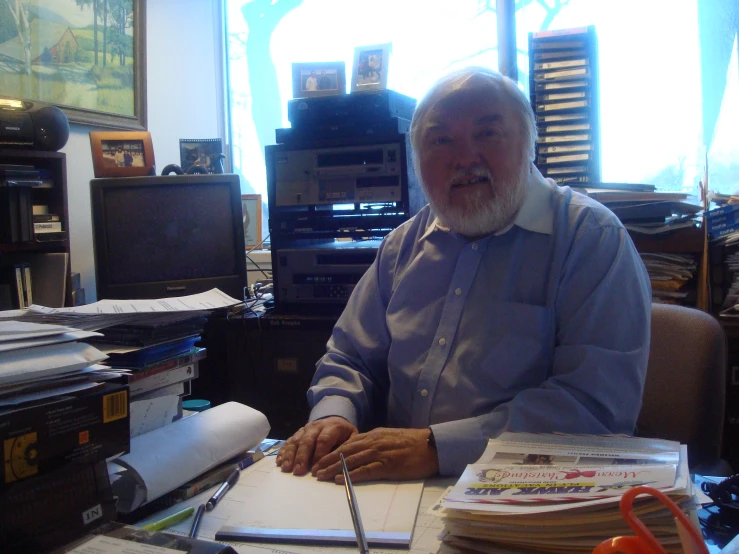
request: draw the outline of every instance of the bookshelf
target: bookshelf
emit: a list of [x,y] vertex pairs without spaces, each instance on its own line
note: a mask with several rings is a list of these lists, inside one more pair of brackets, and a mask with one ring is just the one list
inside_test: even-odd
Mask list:
[[71,267],[70,252],[68,203],[66,173],[66,155],[60,152],[14,149],[0,149],[0,165],[26,165],[42,171],[50,177],[44,187],[31,187],[31,204],[48,206],[48,212],[59,216],[64,235],[64,239],[47,241],[29,240],[12,242],[0,241],[0,267],[12,266],[18,263],[29,263],[33,282],[33,302],[44,305],[46,300],[56,299],[56,302],[50,301],[45,304],[62,303],[66,306],[72,306]]

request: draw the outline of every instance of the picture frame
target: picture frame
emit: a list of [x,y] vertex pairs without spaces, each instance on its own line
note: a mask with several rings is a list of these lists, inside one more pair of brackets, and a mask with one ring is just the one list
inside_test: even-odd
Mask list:
[[261,194],[246,194],[241,196],[243,225],[245,238],[245,246],[247,250],[257,247],[262,241],[262,198]]
[[346,94],[346,84],[345,61],[335,62],[292,63],[293,98],[302,98],[322,96],[341,95]]
[[391,47],[391,43],[386,43],[377,45],[361,46],[355,48],[351,85],[351,92],[358,92],[370,90],[387,90],[388,75]]
[[94,175],[96,178],[105,177],[124,177],[145,176],[151,174],[155,171],[155,161],[151,136],[148,131],[100,131],[89,133],[91,146]]
[[224,173],[223,162],[223,153],[222,142],[220,138],[214,138],[210,139],[180,139],[180,166],[186,174],[194,164],[202,167],[209,173]]
[[95,23],[95,2],[78,3],[53,0],[38,0],[33,3],[35,16],[31,25],[24,24],[25,17],[16,18],[15,11],[28,2],[8,2],[6,10],[10,12],[3,39],[3,62],[0,66],[0,95],[26,101],[59,107],[72,123],[119,129],[142,130],[147,129],[146,58],[146,0],[125,0],[121,10],[104,18],[99,15]]

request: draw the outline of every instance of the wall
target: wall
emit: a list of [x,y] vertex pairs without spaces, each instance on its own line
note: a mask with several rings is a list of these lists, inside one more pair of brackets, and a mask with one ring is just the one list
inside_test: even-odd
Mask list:
[[[221,0],[148,0],[146,7],[146,41],[148,128],[152,136],[157,170],[170,163],[179,163],[179,138],[224,138],[225,120],[223,106],[223,34]],[[88,302],[96,300],[89,191],[89,182],[93,177],[92,161],[88,133],[92,130],[107,130],[81,125],[71,125],[69,141],[63,150],[67,156],[67,171],[72,271],[80,273]]]

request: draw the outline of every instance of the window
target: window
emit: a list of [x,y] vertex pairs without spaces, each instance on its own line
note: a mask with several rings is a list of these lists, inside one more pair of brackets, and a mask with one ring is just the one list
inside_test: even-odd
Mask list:
[[[739,121],[739,64],[737,51],[738,5],[732,0],[538,0],[521,3],[515,14],[519,81],[525,89],[528,85],[528,33],[532,31],[595,25],[599,46],[602,176],[604,181],[658,184],[658,189],[695,191],[704,171],[707,152],[710,189],[726,192],[739,192],[739,142],[735,139]],[[392,42],[389,88],[419,99],[439,75],[457,66],[478,65],[498,68],[496,0],[226,0],[230,118],[233,166],[247,184],[244,193],[261,193],[266,201],[266,170],[264,164],[264,145],[274,144],[274,129],[287,126],[287,101],[292,98],[291,62],[344,61],[350,86],[354,46]]]
[[226,0],[230,118],[233,170],[242,175],[248,187],[241,192],[262,194],[266,205],[266,169],[264,163],[264,146],[275,143],[275,128],[288,127],[287,103],[292,97],[292,62],[344,61],[349,89],[355,46],[392,42],[392,50],[389,71],[389,88],[419,99],[441,73],[463,65],[481,65],[498,68],[496,15],[489,3],[475,0],[434,1],[430,0],[305,0],[301,2],[294,0]]

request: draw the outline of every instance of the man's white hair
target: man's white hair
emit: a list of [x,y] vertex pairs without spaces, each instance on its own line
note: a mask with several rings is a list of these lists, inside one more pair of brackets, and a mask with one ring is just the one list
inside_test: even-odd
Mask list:
[[525,157],[532,161],[534,160],[537,135],[536,121],[529,100],[514,81],[491,69],[478,66],[472,66],[453,71],[439,79],[423,97],[414,111],[410,129],[410,135],[416,174],[420,176],[420,152],[421,140],[426,118],[432,107],[445,98],[459,91],[466,90],[481,90],[500,91],[504,93],[520,119]]

